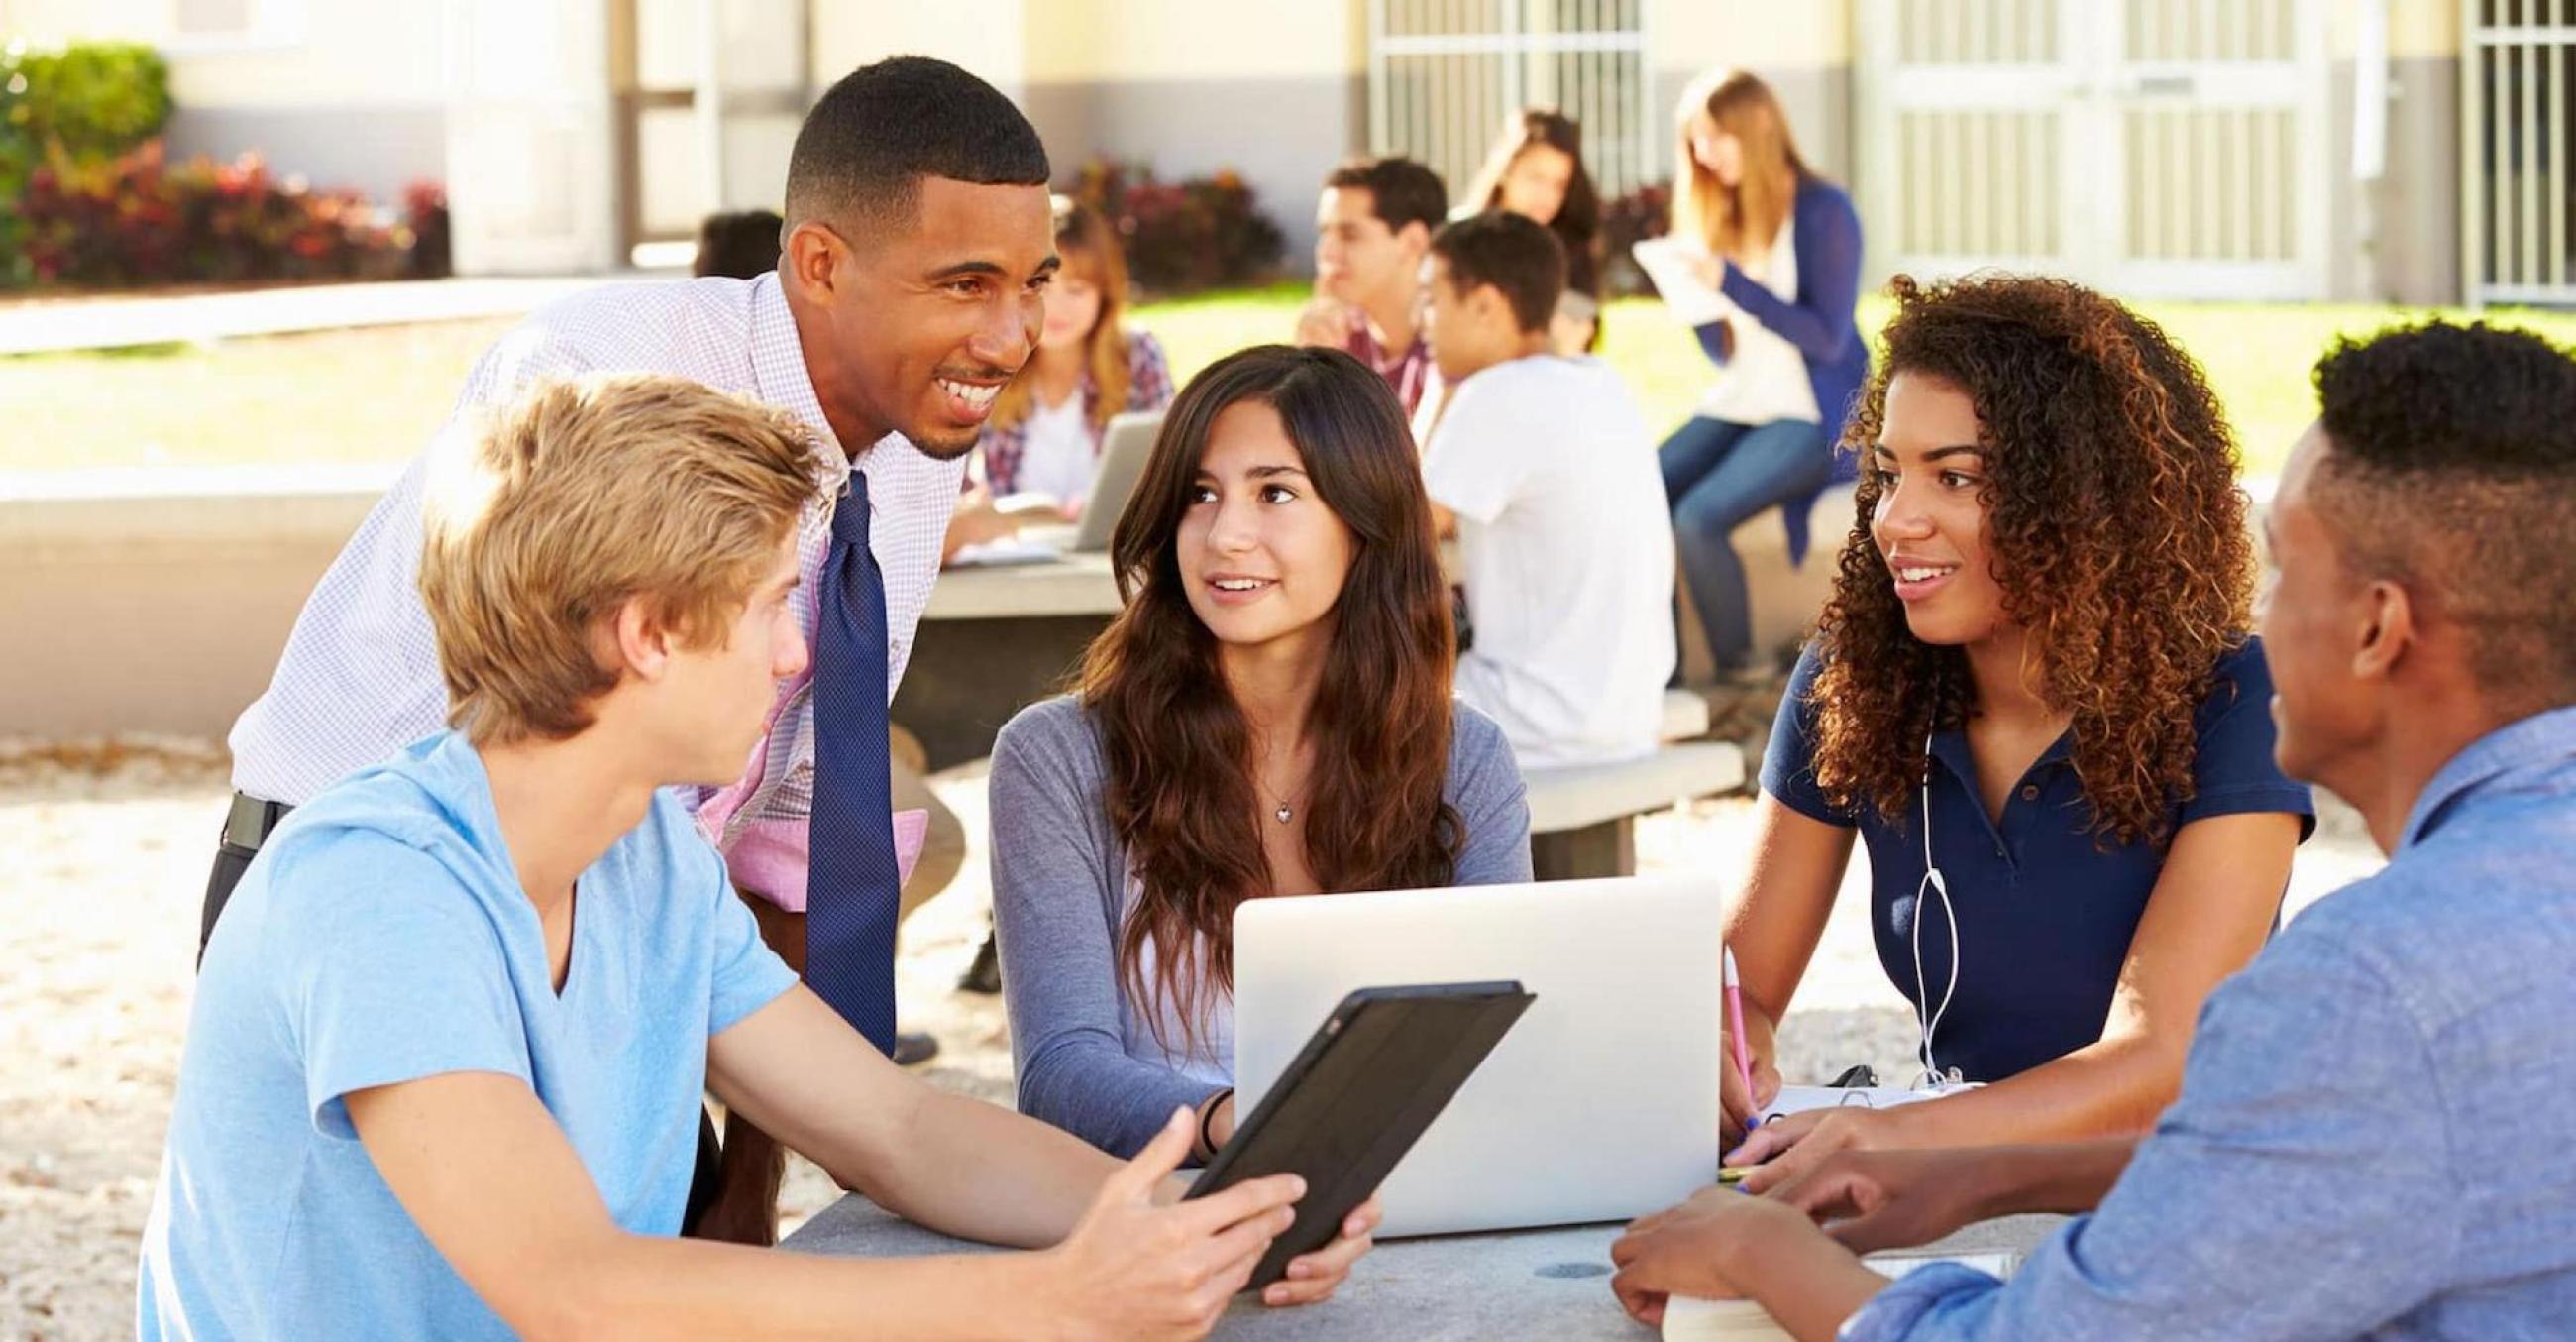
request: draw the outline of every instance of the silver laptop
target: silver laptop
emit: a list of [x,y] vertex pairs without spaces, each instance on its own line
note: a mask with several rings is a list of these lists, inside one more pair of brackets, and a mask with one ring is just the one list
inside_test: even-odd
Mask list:
[[1161,411],[1120,413],[1106,425],[1098,469],[1068,549],[1078,553],[1107,551],[1117,521],[1139,483],[1164,417]]
[[1105,427],[1092,488],[1077,521],[1032,521],[1019,527],[1013,539],[1018,543],[1003,559],[981,558],[974,562],[1044,562],[1075,553],[1102,553],[1109,549],[1117,520],[1137,487],[1159,431],[1164,412],[1121,412]]
[[1517,979],[1537,996],[1534,1003],[1383,1186],[1387,1236],[1400,1236],[1620,1220],[1668,1207],[1715,1181],[1720,1151],[1721,888],[1709,877],[1661,876],[1255,900],[1239,907],[1234,924],[1237,1108],[1248,1114],[1343,995],[1360,986]]

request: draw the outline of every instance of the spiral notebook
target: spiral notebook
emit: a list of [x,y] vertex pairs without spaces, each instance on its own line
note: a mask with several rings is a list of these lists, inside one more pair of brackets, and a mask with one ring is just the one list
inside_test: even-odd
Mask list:
[[1890,1108],[1942,1097],[1974,1088],[1973,1083],[1946,1083],[1929,1087],[1907,1088],[1878,1086],[1862,1087],[1784,1086],[1762,1113],[1763,1121],[1809,1110],[1839,1107]]

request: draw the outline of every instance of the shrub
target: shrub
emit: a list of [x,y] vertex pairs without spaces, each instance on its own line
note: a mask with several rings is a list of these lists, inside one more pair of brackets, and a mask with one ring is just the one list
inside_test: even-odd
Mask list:
[[83,43],[52,52],[29,50],[22,40],[13,40],[0,55],[0,120],[41,145],[55,145],[75,157],[114,156],[160,132],[171,111],[167,64],[153,48],[131,43]]
[[354,192],[313,191],[298,179],[278,180],[255,154],[222,165],[204,156],[172,167],[159,141],[153,142],[104,164],[86,168],[52,161],[33,170],[24,197],[25,253],[37,282],[109,287],[181,282],[398,276],[411,266],[412,232],[389,220]]
[[1149,168],[1095,159],[1084,165],[1072,194],[1101,213],[1120,233],[1133,280],[1158,298],[1269,279],[1284,251],[1284,237],[1275,223],[1258,207],[1253,190],[1231,169],[1173,184],[1157,181]]
[[167,63],[150,47],[124,43],[76,44],[59,51],[33,51],[19,38],[0,46],[0,287],[25,284],[34,277],[31,260],[25,253],[24,197],[37,170],[44,165],[88,167],[130,150],[158,132],[170,114]]
[[1649,184],[1607,203],[1603,211],[1602,234],[1607,255],[1605,286],[1610,294],[1626,296],[1654,294],[1651,282],[1634,260],[1629,249],[1639,240],[1664,236],[1670,230],[1671,192],[1666,184]]

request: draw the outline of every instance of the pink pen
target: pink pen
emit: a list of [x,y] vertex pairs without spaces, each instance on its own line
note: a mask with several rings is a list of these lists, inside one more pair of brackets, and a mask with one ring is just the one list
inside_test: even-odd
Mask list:
[[[1733,1059],[1749,1106],[1753,1106],[1751,1078],[1745,1038],[1744,1020],[1736,961],[1730,946],[1723,951],[1723,987]],[[1759,1124],[1760,1117],[1749,1109],[1745,1128],[1748,1133]]]

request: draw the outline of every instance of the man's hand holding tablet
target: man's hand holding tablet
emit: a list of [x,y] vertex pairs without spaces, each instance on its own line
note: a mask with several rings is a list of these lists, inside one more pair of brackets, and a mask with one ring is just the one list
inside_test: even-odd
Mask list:
[[[1182,1201],[1174,1173],[1189,1151],[1194,1131],[1183,1109],[1145,1149],[1107,1180],[1074,1231],[1056,1248],[1035,1257],[1046,1277],[1036,1290],[1054,1306],[1046,1311],[1053,1319],[1105,1321],[1102,1336],[1122,1338],[1197,1338],[1208,1333],[1278,1236],[1297,1219],[1292,1205],[1306,1192],[1304,1179],[1286,1174],[1246,1180],[1212,1196]],[[1287,1306],[1328,1299],[1366,1248],[1377,1218],[1373,1202],[1346,1217],[1342,1237],[1291,1264],[1292,1277],[1265,1293],[1265,1302]]]

